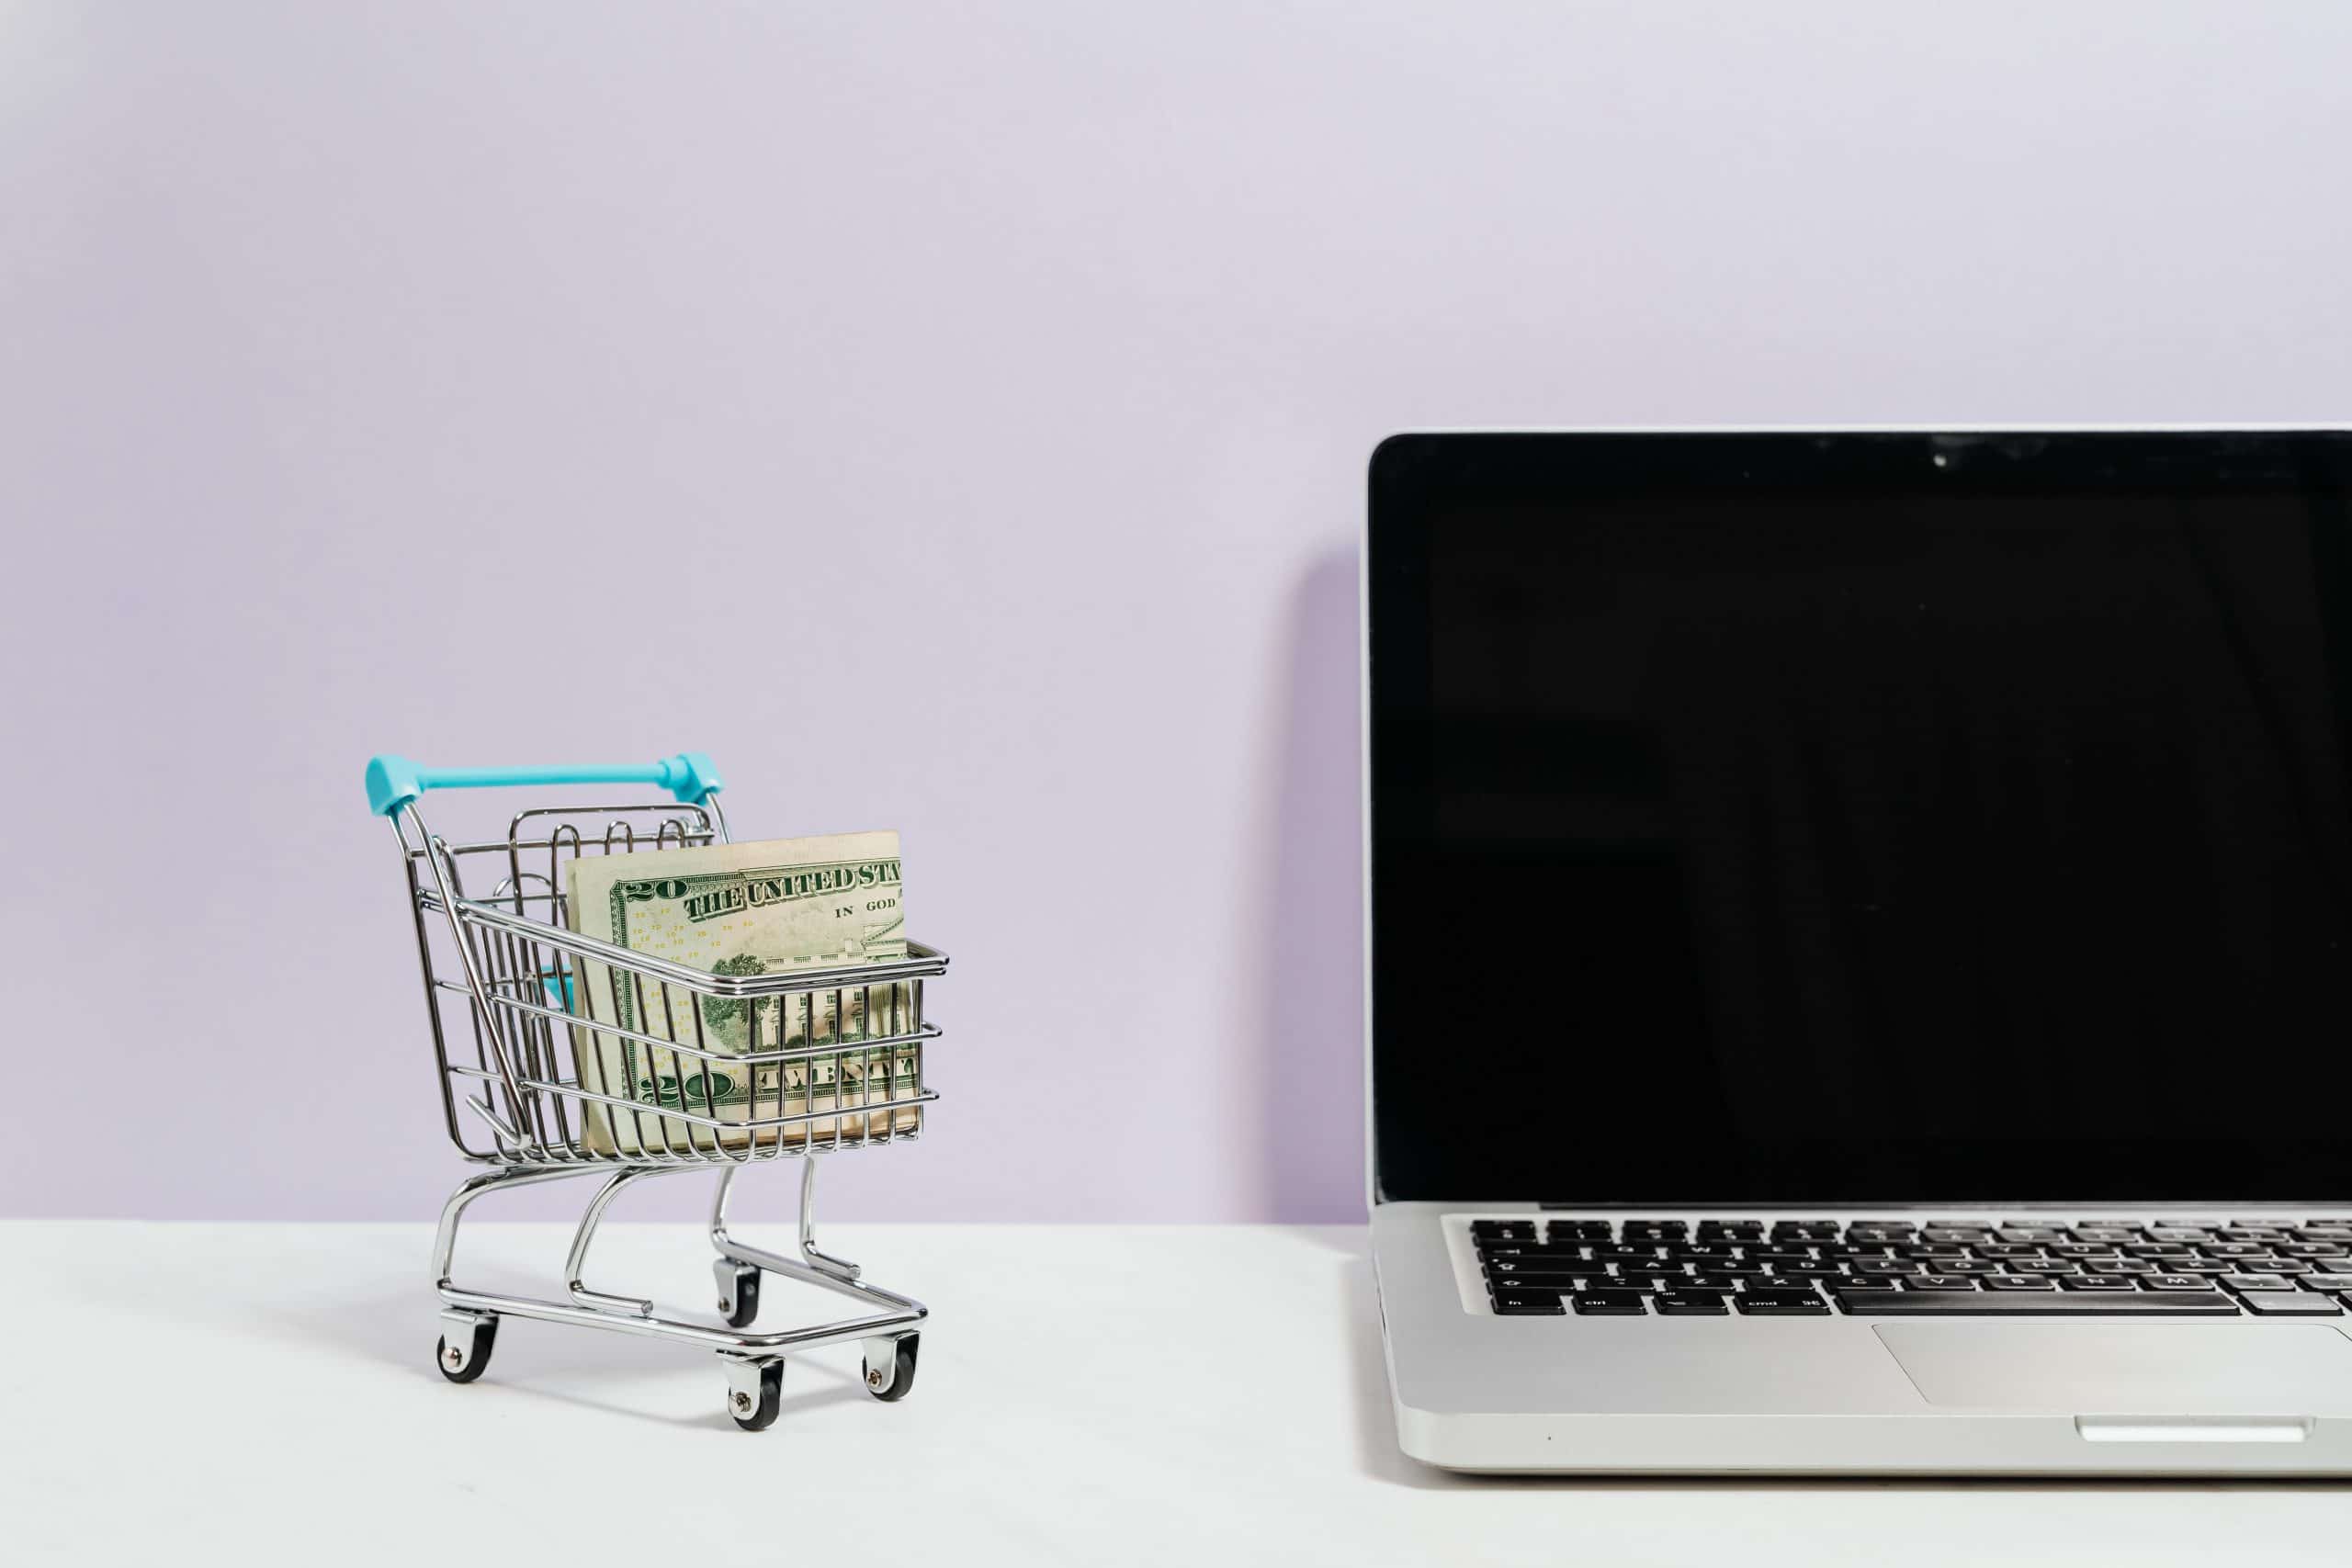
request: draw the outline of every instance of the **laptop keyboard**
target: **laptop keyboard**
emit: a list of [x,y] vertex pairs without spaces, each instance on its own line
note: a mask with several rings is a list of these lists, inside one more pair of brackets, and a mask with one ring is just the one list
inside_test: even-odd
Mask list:
[[2066,1224],[1966,1219],[1918,1221],[1663,1220],[1536,1216],[1472,1221],[1470,1231],[1495,1312],[1502,1315],[1827,1316],[1838,1311],[1857,1315],[2133,1316],[2335,1316],[2352,1304],[2352,1217],[2207,1224],[2110,1220]]

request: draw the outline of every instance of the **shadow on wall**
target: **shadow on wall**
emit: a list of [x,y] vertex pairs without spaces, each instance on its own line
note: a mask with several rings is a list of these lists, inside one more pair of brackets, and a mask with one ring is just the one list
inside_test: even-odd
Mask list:
[[1291,1223],[1361,1221],[1365,1213],[1359,730],[1358,554],[1351,546],[1325,554],[1305,574],[1292,601],[1282,731],[1278,739],[1272,938],[1267,957],[1263,1147],[1273,1218]]

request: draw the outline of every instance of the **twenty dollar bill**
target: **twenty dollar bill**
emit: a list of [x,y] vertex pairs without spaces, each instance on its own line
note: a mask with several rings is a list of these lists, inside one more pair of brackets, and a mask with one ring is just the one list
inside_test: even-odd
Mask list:
[[[606,965],[582,963],[573,1038],[582,1089],[628,1105],[583,1104],[587,1139],[598,1154],[684,1153],[741,1147],[755,1135],[749,1126],[705,1127],[663,1110],[733,1125],[883,1104],[915,1092],[917,1071],[912,1045],[865,1047],[864,1042],[914,1032],[916,1021],[911,985],[902,982],[750,999],[710,998]],[[908,955],[898,834],[868,832],[575,858],[567,869],[570,925],[581,933],[714,975],[745,976],[884,962]],[[913,1130],[919,1111],[907,1108],[874,1116],[844,1115],[757,1130],[758,1144],[792,1145]],[[731,1067],[726,1057],[832,1046],[779,1064]]]

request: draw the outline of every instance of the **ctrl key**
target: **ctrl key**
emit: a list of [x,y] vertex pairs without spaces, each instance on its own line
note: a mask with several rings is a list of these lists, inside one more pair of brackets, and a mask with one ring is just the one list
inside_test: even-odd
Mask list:
[[1573,1302],[1575,1312],[1579,1315],[1644,1315],[1649,1293],[1632,1290],[1588,1290],[1576,1293],[1568,1299]]
[[1562,1315],[1566,1311],[1559,1291],[1509,1289],[1494,1291],[1490,1296],[1497,1315]]

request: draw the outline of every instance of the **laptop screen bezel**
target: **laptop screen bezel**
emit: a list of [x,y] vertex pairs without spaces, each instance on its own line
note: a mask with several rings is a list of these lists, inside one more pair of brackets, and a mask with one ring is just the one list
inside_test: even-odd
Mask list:
[[[1436,510],[1501,485],[1520,496],[1556,493],[1563,502],[1600,490],[1657,499],[1791,489],[1845,490],[1867,497],[1875,487],[1917,486],[1924,475],[1960,490],[2109,492],[2120,486],[2234,491],[2251,484],[2293,483],[2301,493],[2341,499],[2352,489],[2352,431],[2324,426],[2062,427],[1950,427],[1413,433],[1389,436],[1372,454],[1362,561],[1362,729],[1366,1150],[1369,1201],[1528,1202],[1620,1208],[1705,1202],[1726,1208],[1769,1206],[1792,1195],[1733,1191],[1702,1198],[1574,1190],[1566,1178],[1555,1190],[1419,1190],[1397,1182],[1394,1147],[1423,1135],[1449,1108],[1381,1100],[1383,1052],[1411,1048],[1382,1035],[1382,990],[1413,979],[1403,958],[1382,969],[1380,892],[1383,781],[1396,771],[1383,750],[1384,722],[1416,684],[1429,680],[1427,611],[1410,543]],[[2156,1205],[2208,1202],[2342,1204],[2352,1192],[2352,1172],[2335,1192],[2165,1192],[2157,1181],[2143,1200],[2062,1193],[1865,1193],[1802,1199],[1815,1205],[1856,1208],[1976,1202],[2025,1206],[2086,1201]]]

